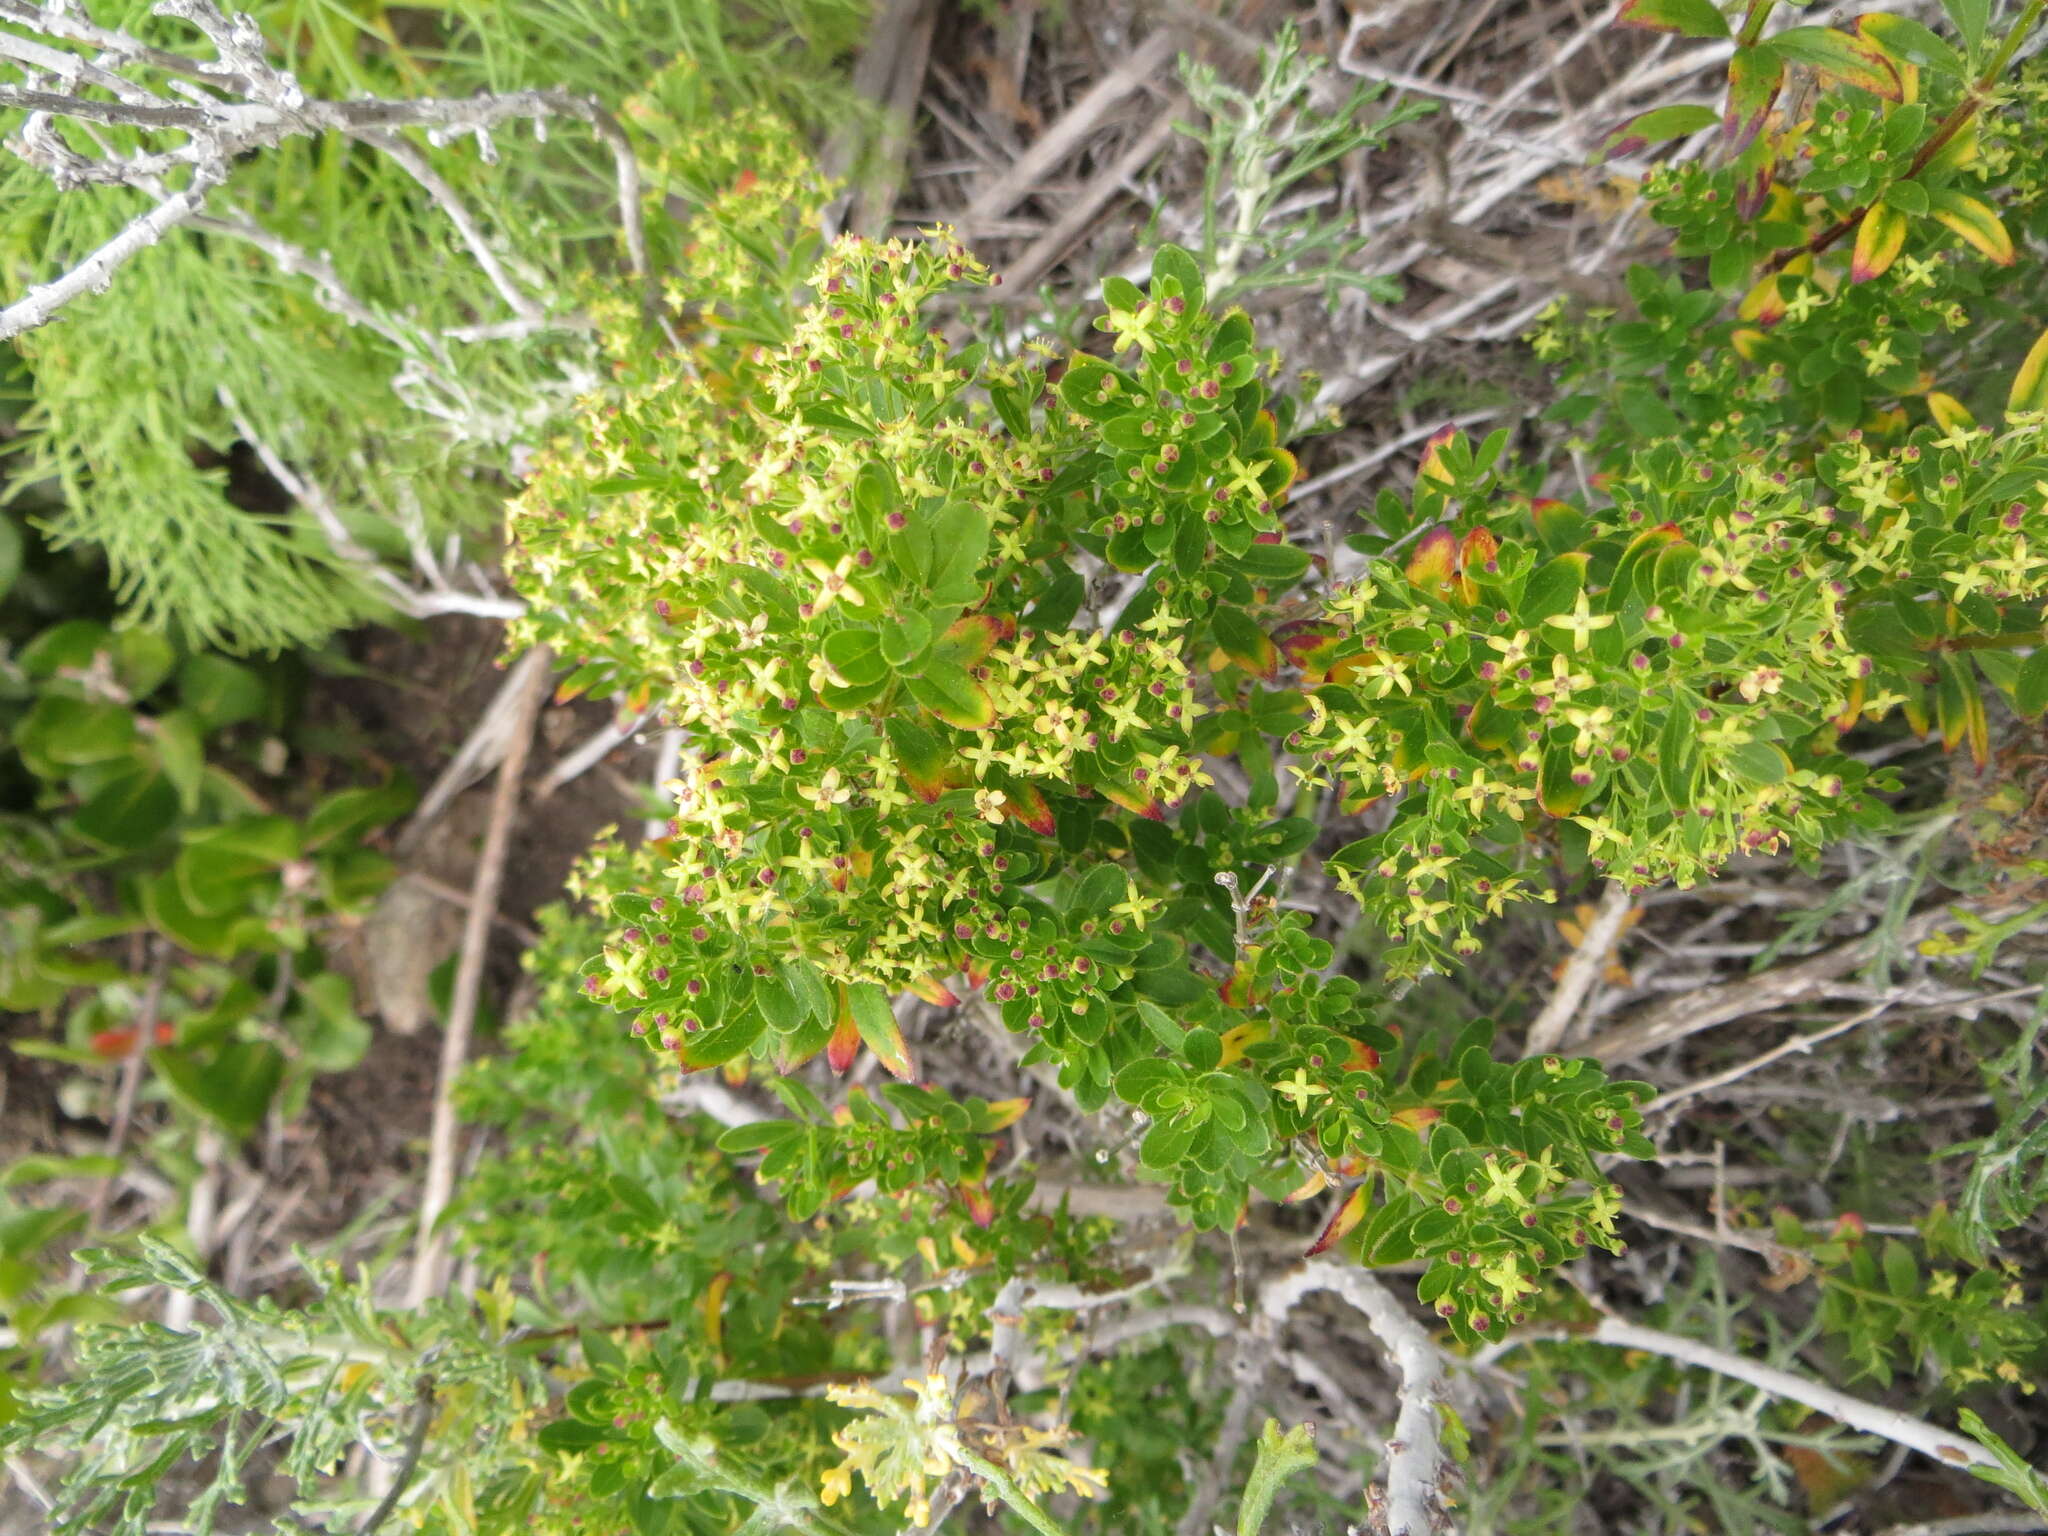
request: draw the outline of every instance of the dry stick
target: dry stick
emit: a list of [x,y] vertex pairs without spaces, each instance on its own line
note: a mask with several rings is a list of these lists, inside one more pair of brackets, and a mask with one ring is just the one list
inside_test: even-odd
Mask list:
[[1585,1340],[1648,1353],[1720,1374],[1775,1396],[1801,1404],[1864,1433],[1876,1435],[1953,1467],[1997,1467],[1996,1458],[1973,1440],[1891,1408],[1868,1402],[1791,1372],[1683,1337],[1611,1317],[1604,1317],[1588,1334],[1570,1331],[1535,1331],[1504,1340],[1497,1351],[1487,1351],[1486,1359],[1533,1340]]
[[1759,1070],[1788,1055],[1809,1052],[1821,1043],[1846,1033],[1878,1017],[1892,1007],[1891,1001],[1884,1001],[1811,1034],[1795,1035],[1777,1046],[1724,1071],[1685,1084],[1659,1095],[1641,1107],[1644,1114],[1666,1109],[1690,1097],[1715,1090]]
[[883,124],[849,222],[854,233],[878,237],[886,232],[903,186],[910,143],[915,132],[915,118],[929,66],[932,39],[938,17],[937,5],[928,0],[916,9],[902,38],[884,105]]
[[459,793],[483,776],[506,755],[513,732],[513,718],[535,676],[546,677],[550,661],[539,648],[521,657],[454,758],[445,767],[397,837],[396,846],[401,857],[415,851],[427,830]]
[[[1882,933],[1874,931],[1809,958],[1719,986],[1686,993],[1637,1014],[1629,1023],[1599,1035],[1582,1047],[1580,1053],[1608,1063],[1626,1061],[1720,1024],[1797,1003],[1814,1001],[1828,995],[1828,984],[1871,960],[1884,941]],[[1971,904],[1942,903],[1913,916],[1900,929],[1900,942],[1913,946],[1951,920],[1951,907],[1970,910]]]
[[1186,99],[1177,96],[1133,145],[1109,167],[1090,180],[1073,199],[1057,221],[1003,273],[1004,289],[994,291],[1012,302],[1020,301],[1044,274],[1062,258],[1104,207],[1165,147],[1173,135],[1175,118],[1188,106]]
[[2048,1519],[2032,1514],[1996,1511],[1985,1512],[1927,1521],[1893,1525],[1883,1529],[1878,1536],[2027,1536],[2048,1531]]
[[1568,959],[1553,995],[1530,1026],[1524,1045],[1524,1057],[1548,1055],[1561,1044],[1580,1007],[1604,968],[1632,906],[1632,895],[1623,882],[1610,879],[1594,917],[1575,952]]
[[[146,1052],[153,1047],[171,956],[169,946],[154,940],[154,953],[144,994],[135,1024],[135,1037],[124,1063],[111,1120],[107,1156],[118,1161],[129,1135]],[[87,1227],[95,1231],[103,1224],[115,1177],[110,1174],[101,1180],[88,1214]]]
[[1101,78],[1003,172],[972,199],[957,221],[964,234],[973,235],[979,222],[1006,215],[1091,134],[1107,113],[1127,96],[1144,87],[1171,57],[1177,44],[1173,34],[1162,32],[1153,34],[1112,71]]
[[536,718],[547,691],[549,655],[543,646],[522,659],[524,686],[516,701],[510,736],[495,788],[487,831],[473,883],[440,1059],[426,1175],[408,1304],[417,1309],[438,1290],[445,1256],[436,1225],[453,1193],[457,1127],[453,1094],[455,1081],[465,1062],[479,997],[488,936],[503,880],[513,817]]
[[[400,877],[417,885],[426,893],[438,899],[467,910],[473,904],[470,894],[445,882],[413,869]],[[502,913],[492,913],[491,921],[526,947],[532,947],[540,942],[541,936],[535,929]]]
[[1260,1311],[1270,1317],[1281,1318],[1313,1290],[1327,1290],[1341,1297],[1359,1311],[1394,1362],[1400,1376],[1400,1406],[1386,1464],[1388,1536],[1430,1536],[1437,1529],[1442,1461],[1436,1400],[1446,1395],[1445,1357],[1427,1331],[1386,1287],[1367,1272],[1318,1258],[1267,1284],[1260,1293]]

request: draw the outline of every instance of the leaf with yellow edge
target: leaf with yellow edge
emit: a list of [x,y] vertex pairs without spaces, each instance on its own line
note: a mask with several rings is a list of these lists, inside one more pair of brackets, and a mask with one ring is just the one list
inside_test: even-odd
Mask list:
[[1314,1244],[1306,1253],[1309,1258],[1328,1250],[1358,1225],[1367,1212],[1371,1185],[1368,1181],[1357,1186],[1333,1215]]
[[1852,283],[1863,283],[1882,275],[1894,262],[1903,248],[1910,220],[1905,213],[1887,203],[1872,204],[1859,225],[1853,252],[1850,273]]
[[1419,541],[1405,569],[1405,574],[1410,582],[1430,595],[1441,599],[1447,596],[1457,573],[1458,540],[1454,530],[1446,524],[1432,530]]
[[2048,330],[2044,330],[2031,347],[2015,376],[2007,404],[2008,411],[2012,412],[2048,409]]
[[714,1354],[722,1360],[722,1310],[724,1300],[733,1278],[730,1272],[720,1271],[708,1284],[701,1299],[706,1338]]
[[1857,87],[1887,100],[1901,102],[1904,93],[1898,65],[1880,44],[1871,39],[1820,26],[1798,26],[1776,34],[1769,42],[1781,56],[1814,68],[1824,83],[1837,82]]
[[1939,174],[1968,168],[1980,158],[1981,149],[1977,119],[1972,116],[1922,168],[1921,174],[1930,178]]
[[1924,399],[1935,424],[1950,433],[1959,427],[1968,429],[1975,426],[1974,417],[1960,401],[1945,392],[1930,390]]
[[1786,313],[1786,302],[1780,290],[1781,273],[1771,273],[1760,280],[1750,289],[1738,306],[1739,319],[1754,322],[1765,329],[1775,326]]
[[1972,247],[1998,265],[2011,265],[2015,258],[2015,250],[2009,234],[1993,209],[1982,201],[1948,189],[1930,192],[1931,215]]

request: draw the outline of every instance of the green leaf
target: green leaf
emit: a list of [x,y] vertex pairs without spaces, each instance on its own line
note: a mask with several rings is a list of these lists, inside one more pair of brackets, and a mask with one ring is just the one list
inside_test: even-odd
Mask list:
[[2031,346],[2015,375],[2008,397],[2007,411],[2048,410],[2048,328],[2044,330]]
[[235,1041],[226,1044],[207,1062],[191,1053],[168,1047],[150,1051],[150,1061],[175,1098],[194,1111],[217,1122],[239,1140],[251,1136],[261,1123],[283,1074],[284,1060],[280,1052],[266,1041]]
[[1617,19],[1617,24],[1658,31],[1674,32],[1691,38],[1722,39],[1732,36],[1727,20],[1711,0],[1626,0]]
[[1629,156],[1648,145],[1692,134],[1713,126],[1720,119],[1711,109],[1690,105],[1673,105],[1654,109],[1638,115],[1609,135],[1600,152],[1603,157]]
[[160,766],[176,791],[180,808],[188,815],[198,810],[205,769],[203,737],[197,717],[190,710],[179,709],[155,718],[147,727]]
[[1898,180],[1887,186],[1884,193],[1884,203],[1908,215],[1923,215],[1928,212],[1930,205],[1926,189],[1918,181]]
[[99,653],[111,650],[112,633],[105,624],[89,619],[73,619],[55,625],[43,631],[21,649],[17,659],[23,671],[32,678],[51,678],[62,672],[88,672]]
[[1187,1030],[1182,1042],[1182,1050],[1189,1064],[1199,1072],[1213,1071],[1221,1062],[1222,1048],[1220,1038],[1211,1030],[1201,1025]]
[[101,786],[74,815],[70,822],[79,835],[112,852],[133,853],[149,846],[169,832],[179,810],[178,795],[166,776],[153,770],[138,769],[123,773]]
[[985,556],[990,536],[989,520],[979,508],[964,502],[952,502],[943,507],[930,526],[933,550],[930,599],[941,605],[971,604],[982,594],[974,578]]
[[251,817],[190,835],[174,866],[183,893],[191,908],[202,915],[219,915],[247,899],[252,886],[301,855],[299,826],[284,817]]
[[64,768],[116,760],[131,753],[138,738],[135,717],[129,709],[109,702],[43,694],[15,730],[15,745],[32,767],[40,763]]
[[371,829],[393,821],[410,810],[417,799],[411,780],[401,772],[384,785],[341,790],[319,802],[305,820],[303,841],[306,850],[312,851],[332,842],[352,840]]
[[1992,0],[1942,0],[1943,8],[1956,28],[1967,49],[1973,52],[1982,44],[1988,25]]
[[1517,610],[1517,623],[1534,630],[1546,619],[1571,612],[1584,588],[1587,560],[1583,554],[1565,554],[1553,558],[1530,575]]
[[2015,707],[2018,713],[2030,719],[2039,717],[2048,707],[2048,646],[2041,646],[2032,651],[2021,664],[2014,691]]
[[766,1030],[766,1021],[758,1010],[748,1007],[734,1016],[724,1018],[707,1028],[684,1035],[681,1054],[684,1065],[694,1069],[720,1065],[747,1052]]
[[825,661],[847,686],[857,688],[868,687],[881,682],[889,675],[889,666],[883,655],[881,638],[875,631],[862,629],[843,629],[826,636],[821,648]]
[[1962,1430],[1994,1456],[1997,1466],[1972,1465],[1969,1469],[1973,1475],[2013,1493],[2029,1510],[2048,1516],[2048,1478],[2023,1458],[2004,1440],[1989,1428],[1982,1418],[1972,1409],[1962,1407],[1957,1414]]
[[1959,78],[1967,74],[1967,63],[1955,48],[1922,23],[1910,17],[1892,12],[1872,11],[1857,17],[1857,29],[1882,46],[1890,54],[1931,68],[1940,73]]
[[268,691],[262,677],[250,668],[217,656],[204,653],[188,658],[177,674],[181,700],[196,714],[207,732],[259,717],[268,705]]
[[1177,245],[1164,244],[1155,253],[1152,266],[1152,274],[1155,286],[1162,277],[1170,277],[1177,282],[1190,310],[1202,308],[1206,301],[1205,281],[1199,264],[1192,254]]
[[717,1144],[720,1151],[737,1156],[781,1146],[806,1134],[806,1128],[790,1120],[765,1120],[731,1128],[719,1136]]
[[848,989],[848,1007],[862,1041],[894,1076],[907,1080],[914,1076],[903,1035],[891,1008],[888,995],[879,985],[869,982],[851,984]]
[[302,1003],[295,1030],[304,1063],[318,1072],[343,1072],[359,1065],[367,1053],[373,1035],[370,1026],[357,1012],[352,988],[345,976],[330,970],[300,982],[297,989]]
[[25,545],[19,522],[11,516],[0,515],[0,601],[4,601],[19,577]]
[[1769,742],[1748,742],[1733,746],[1717,756],[1717,760],[1731,777],[1755,787],[1768,787],[1784,782],[1792,772],[1792,764],[1782,749]]
[[176,652],[170,641],[154,631],[141,628],[128,628],[115,634],[112,647],[115,675],[131,700],[139,702],[156,690],[171,673],[176,661]]
[[19,1159],[0,1171],[0,1187],[8,1188],[63,1179],[96,1179],[112,1177],[120,1172],[121,1162],[114,1157],[98,1155],[67,1157],[45,1154],[33,1154]]
[[1895,102],[1902,99],[1902,88],[1895,65],[1878,44],[1836,29],[1819,26],[1797,26],[1773,35],[1772,46],[1785,57],[1813,68],[1824,80],[1843,83]]
[[996,716],[994,701],[985,688],[957,664],[935,656],[927,658],[921,673],[906,679],[910,693],[929,713],[962,730],[986,730],[994,724]]

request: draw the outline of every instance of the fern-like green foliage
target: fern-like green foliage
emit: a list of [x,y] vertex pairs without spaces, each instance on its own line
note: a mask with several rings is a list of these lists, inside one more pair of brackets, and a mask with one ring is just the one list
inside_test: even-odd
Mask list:
[[[335,138],[297,139],[245,159],[194,227],[178,230],[120,270],[109,293],[75,302],[54,323],[19,339],[34,380],[20,485],[49,481],[62,496],[48,529],[57,542],[104,545],[122,600],[139,619],[238,649],[274,649],[314,641],[381,608],[373,589],[299,508],[252,504],[220,467],[238,438],[255,438],[317,486],[363,544],[397,557],[489,522],[525,446],[544,441],[572,397],[592,379],[586,333],[575,318],[577,274],[613,265],[618,228],[612,156],[576,123],[545,136],[518,122],[486,152],[474,139],[419,146],[520,280],[562,323],[533,334],[461,341],[450,334],[505,321],[509,312],[442,212],[401,166],[373,148]],[[831,69],[865,24],[863,0],[774,0],[739,11],[710,0],[623,4],[596,0],[453,0],[430,8],[267,0],[248,5],[277,61],[295,72],[309,96],[406,98],[549,87],[594,97],[638,126],[769,107],[812,127],[839,106]],[[11,158],[0,165],[0,291],[12,295],[67,269],[150,205],[142,193],[114,187],[60,192],[42,172]],[[189,28],[153,16],[147,0],[92,5],[93,20],[202,57],[208,50]],[[279,270],[280,242],[321,263],[358,306],[352,321],[329,286]],[[134,132],[106,126],[93,130],[116,153],[141,147]],[[83,154],[103,153],[73,125],[59,125]],[[654,257],[673,253],[676,231],[657,227]],[[0,111],[0,135],[17,129],[23,114]],[[657,226],[665,187],[647,187]]]

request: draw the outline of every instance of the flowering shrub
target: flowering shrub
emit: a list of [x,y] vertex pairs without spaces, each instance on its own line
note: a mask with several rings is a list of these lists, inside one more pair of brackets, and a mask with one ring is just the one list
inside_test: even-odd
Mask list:
[[[1801,853],[1886,820],[1891,777],[1844,751],[1844,734],[1894,714],[1984,758],[1988,685],[2031,714],[2048,702],[2041,633],[2048,340],[1987,378],[1978,330],[2021,339],[2000,284],[2041,217],[2039,152],[2022,119],[2042,90],[2030,71],[2005,88],[2010,43],[1953,45],[1894,17],[1762,36],[1769,0],[1746,11],[1726,114],[1669,107],[1617,133],[1615,150],[1719,126],[1719,160],[1650,171],[1642,196],[1692,266],[1630,273],[1633,316],[1546,314],[1531,340],[1561,371],[1568,464],[1445,433],[1428,447],[1411,497],[1383,493],[1335,567],[1288,538],[1294,408],[1243,312],[1212,308],[1195,259],[1163,246],[1146,283],[1105,281],[1101,352],[960,345],[940,323],[948,289],[991,279],[947,229],[915,242],[815,241],[816,180],[792,166],[770,188],[742,173],[699,219],[708,265],[676,351],[616,317],[613,386],[586,402],[580,436],[549,449],[512,512],[514,578],[533,605],[517,636],[574,659],[569,688],[612,688],[688,733],[665,838],[637,857],[602,851],[586,877],[614,927],[584,986],[684,1070],[876,1058],[909,1087],[853,1097],[831,1132],[822,1105],[726,1136],[805,1218],[856,1185],[987,1228],[1022,1201],[987,1185],[976,1139],[1009,1113],[919,1079],[891,994],[989,1008],[1086,1111],[1119,1099],[1142,1131],[1137,1157],[1200,1227],[1232,1226],[1249,1199],[1347,1191],[1322,1238],[1373,1264],[1426,1258],[1418,1293],[1468,1341],[1522,1318],[1550,1268],[1595,1246],[1620,1251],[1603,1158],[1646,1154],[1639,1084],[1612,1081],[1590,1060],[1497,1060],[1483,1019],[1439,1055],[1407,1047],[1379,992],[1335,971],[1333,947],[1264,892],[1311,855],[1327,818],[1388,801],[1374,831],[1329,853],[1330,876],[1400,942],[1383,959],[1393,981],[1453,963],[1509,903],[1550,897],[1535,870],[1553,858],[1636,885],[1697,882],[1740,853]],[[1633,24],[1728,34],[1712,5],[1635,0]],[[1821,83],[1808,117],[1772,108],[1795,72]]]

